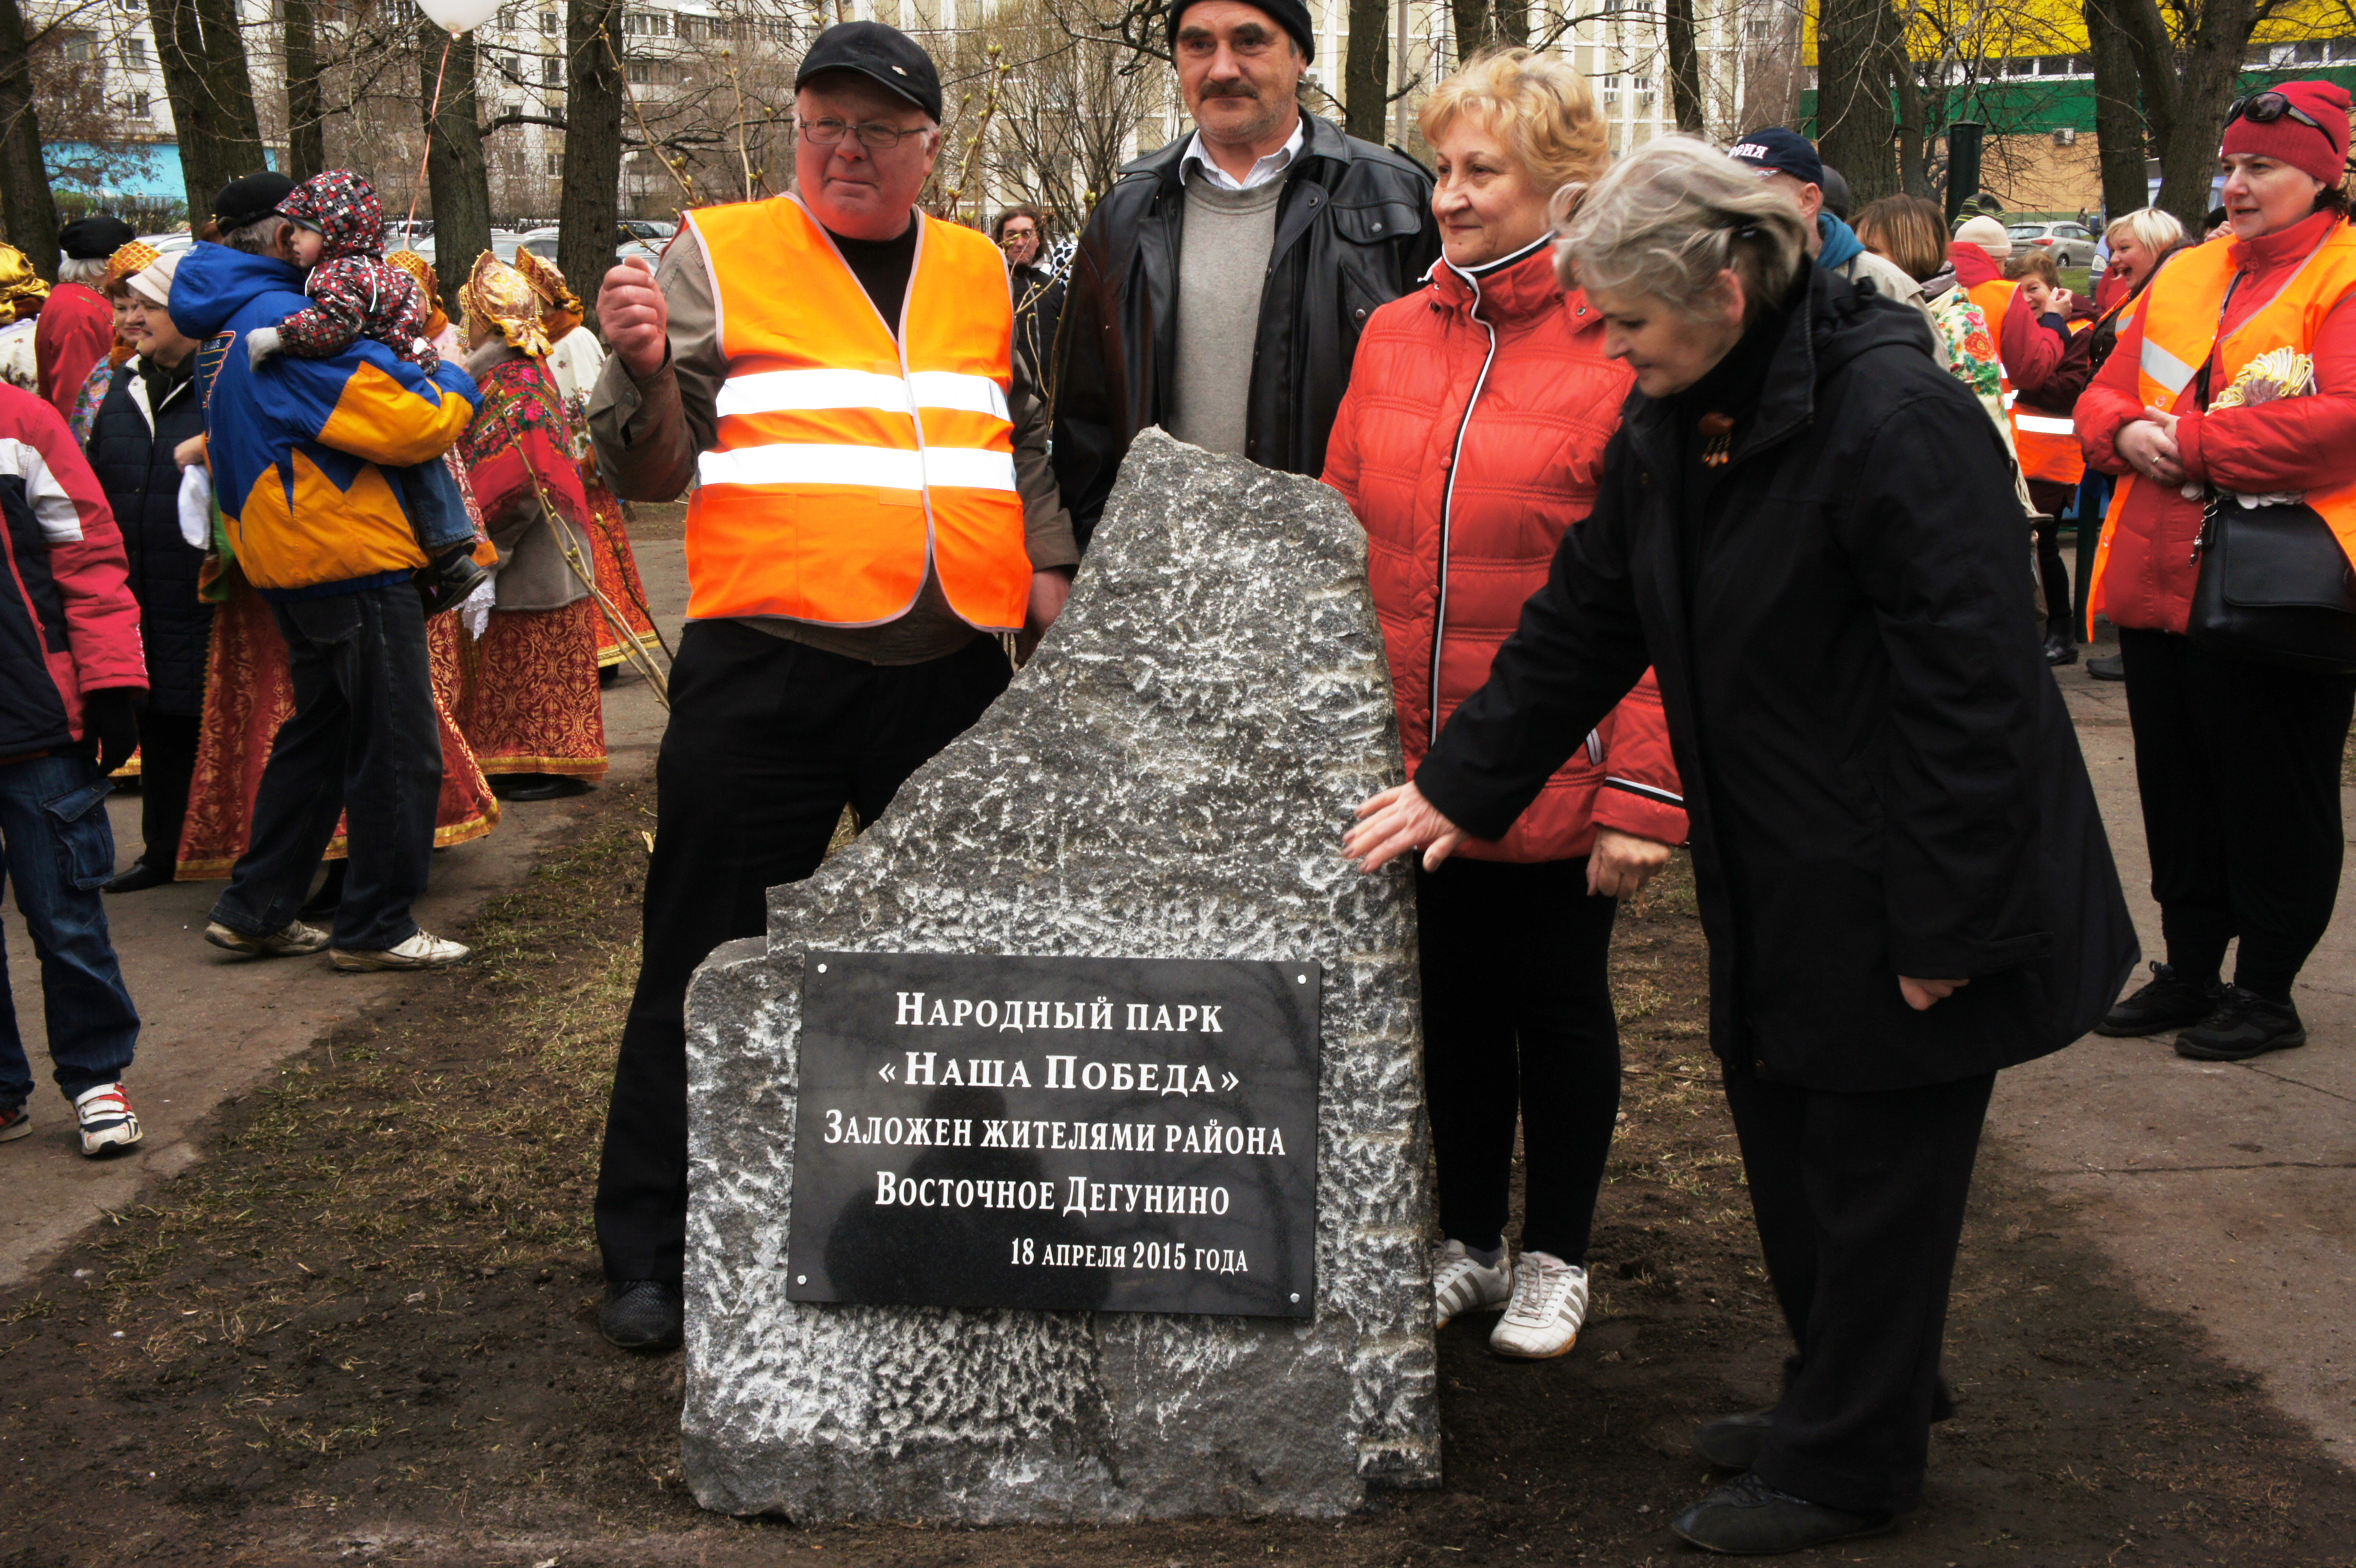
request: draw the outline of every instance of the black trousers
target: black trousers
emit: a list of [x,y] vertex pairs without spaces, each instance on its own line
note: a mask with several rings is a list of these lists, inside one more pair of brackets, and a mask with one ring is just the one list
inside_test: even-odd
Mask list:
[[1768,1270],[1796,1348],[1787,1364],[1784,1390],[1754,1472],[1770,1486],[1827,1506],[1860,1512],[1901,1512],[1918,1506],[1927,1461],[1929,1426],[1951,1409],[1938,1374],[1944,1316],[1978,1141],[1995,1076],[1988,1073],[1929,1088],[1867,1093],[1815,1091],[1730,1073],[1725,1080]]
[[295,918],[339,818],[348,811],[349,871],[333,926],[335,947],[374,951],[397,945],[417,931],[410,908],[427,886],[442,775],[442,756],[422,605],[415,587],[405,579],[383,588],[273,606],[288,650],[295,712],[279,730],[257,791],[249,842],[211,918],[252,936],[275,931]]
[[1439,1204],[1443,1234],[1478,1250],[1500,1246],[1508,1215],[1512,1157],[1517,1120],[1525,1141],[1526,1201],[1522,1246],[1583,1265],[1619,1103],[1622,1062],[1607,968],[1617,901],[1589,895],[1584,858],[1538,865],[1451,859],[1418,877],[1427,1092],[1435,1144]]
[[2169,963],[2201,978],[2218,973],[2229,941],[2239,936],[2235,983],[2287,1001],[2293,981],[2332,920],[2345,846],[2340,780],[2342,753],[2356,700],[2356,677],[2315,674],[2203,650],[2184,636],[2150,629],[2120,630],[2142,814]]
[[878,666],[832,654],[725,620],[689,626],[670,677],[671,711],[658,757],[658,829],[644,900],[642,962],[616,1064],[594,1215],[608,1279],[677,1282],[682,1274],[687,1195],[687,1129],[684,992],[696,967],[721,943],[765,932],[768,887],[806,878],[818,867],[847,804],[862,828],[884,811],[906,777],[972,724],[1004,689],[1012,673],[997,639],[980,636],[956,654],[912,666]]
[[143,849],[138,862],[168,878],[175,875],[178,848],[187,812],[201,726],[199,715],[149,712],[140,715],[140,777]]
[[2075,488],[2051,481],[2030,479],[2029,487],[2032,501],[2044,516],[2033,525],[2039,575],[2045,605],[2047,635],[2075,643],[2073,605],[2067,569],[2060,542],[2061,514],[2069,509],[2075,495]]

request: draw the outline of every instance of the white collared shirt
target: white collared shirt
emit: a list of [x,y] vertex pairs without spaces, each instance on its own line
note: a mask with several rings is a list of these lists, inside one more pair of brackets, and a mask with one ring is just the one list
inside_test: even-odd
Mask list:
[[1199,129],[1191,138],[1181,159],[1182,181],[1199,168],[1214,188],[1233,191],[1249,190],[1274,180],[1287,169],[1305,145],[1307,122],[1305,114],[1297,120],[1295,130],[1283,147],[1257,160],[1244,180],[1238,182],[1210,158],[1205,149]]

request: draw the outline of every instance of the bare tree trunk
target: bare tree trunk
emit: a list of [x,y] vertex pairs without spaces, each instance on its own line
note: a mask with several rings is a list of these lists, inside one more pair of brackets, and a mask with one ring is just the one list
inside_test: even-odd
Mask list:
[[1693,5],[1693,0],[1665,0],[1665,24],[1672,110],[1678,130],[1696,135],[1706,135],[1706,117],[1702,92]]
[[1895,24],[1886,0],[1822,0],[1819,27],[1817,147],[1824,160],[1842,171],[1857,206],[1899,189],[1893,147],[1894,123],[1890,107],[1890,36]]
[[24,251],[38,275],[54,280],[59,260],[59,223],[52,193],[46,177],[41,154],[41,139],[24,20],[17,0],[0,0],[0,220],[9,240]]
[[443,286],[444,308],[455,317],[458,313],[456,293],[480,253],[491,243],[490,199],[477,104],[477,55],[473,33],[455,38],[434,22],[421,17],[418,33],[421,70],[421,108],[432,109],[425,124],[429,143],[427,160],[434,233],[437,276]]
[[621,127],[624,86],[620,66],[621,0],[571,0],[567,23],[567,98],[560,212],[560,263],[573,289],[583,298],[589,326],[595,328],[594,301],[598,285],[615,260],[622,148]]
[[230,177],[267,167],[237,0],[193,0],[201,26],[204,81],[210,103],[216,113],[220,157],[231,170]]
[[1456,63],[1460,65],[1486,45],[1492,35],[1492,17],[1489,0],[1450,0],[1453,25]]
[[287,101],[288,156],[286,172],[299,183],[326,168],[323,110],[315,17],[311,0],[281,0],[284,17],[283,38]]
[[1530,36],[1529,14],[1530,8],[1529,0],[1494,0],[1492,41],[1513,47],[1526,47]]
[[2256,19],[2254,0],[2203,0],[2180,52],[2175,46],[2155,0],[2095,0],[2114,16],[2133,48],[2147,124],[2162,165],[2163,179],[2156,205],[2176,215],[2195,235],[2201,231],[2208,208],[2220,127]]
[[1344,81],[1347,133],[1379,146],[1387,141],[1390,62],[1391,0],[1349,0],[1347,40]]
[[230,179],[259,168],[230,170],[206,81],[201,24],[191,0],[148,0],[150,17],[174,122],[192,228],[199,230],[211,212],[215,196]]
[[2140,81],[2134,47],[2119,26],[2107,0],[2088,0],[2083,8],[2092,57],[2095,102],[2094,113],[2104,212],[2111,219],[2146,206],[2149,199],[2147,174],[2146,132],[2140,102]]
[[1904,194],[1936,200],[1938,195],[1928,177],[1927,144],[1937,129],[1929,123],[1930,111],[1922,84],[1910,61],[1902,58],[1896,61],[1893,73],[1898,108],[1896,133],[1900,189]]

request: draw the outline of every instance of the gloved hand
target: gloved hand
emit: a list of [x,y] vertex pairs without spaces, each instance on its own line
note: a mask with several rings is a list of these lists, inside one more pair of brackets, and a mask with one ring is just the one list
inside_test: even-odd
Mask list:
[[281,353],[281,335],[276,328],[256,328],[244,334],[244,341],[249,357],[250,368],[258,370],[264,361]]
[[84,748],[91,754],[102,777],[111,775],[127,762],[139,746],[137,704],[142,693],[131,688],[116,688],[83,693]]

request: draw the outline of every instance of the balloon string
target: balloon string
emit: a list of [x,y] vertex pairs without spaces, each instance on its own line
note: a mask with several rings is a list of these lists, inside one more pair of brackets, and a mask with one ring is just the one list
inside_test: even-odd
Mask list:
[[445,41],[444,50],[439,65],[426,123],[425,147],[421,156],[420,170],[412,188],[412,199],[403,228],[403,245],[411,244],[413,238],[413,225],[418,203],[425,178],[434,125],[437,122],[439,99],[448,59],[458,34],[453,30]]

